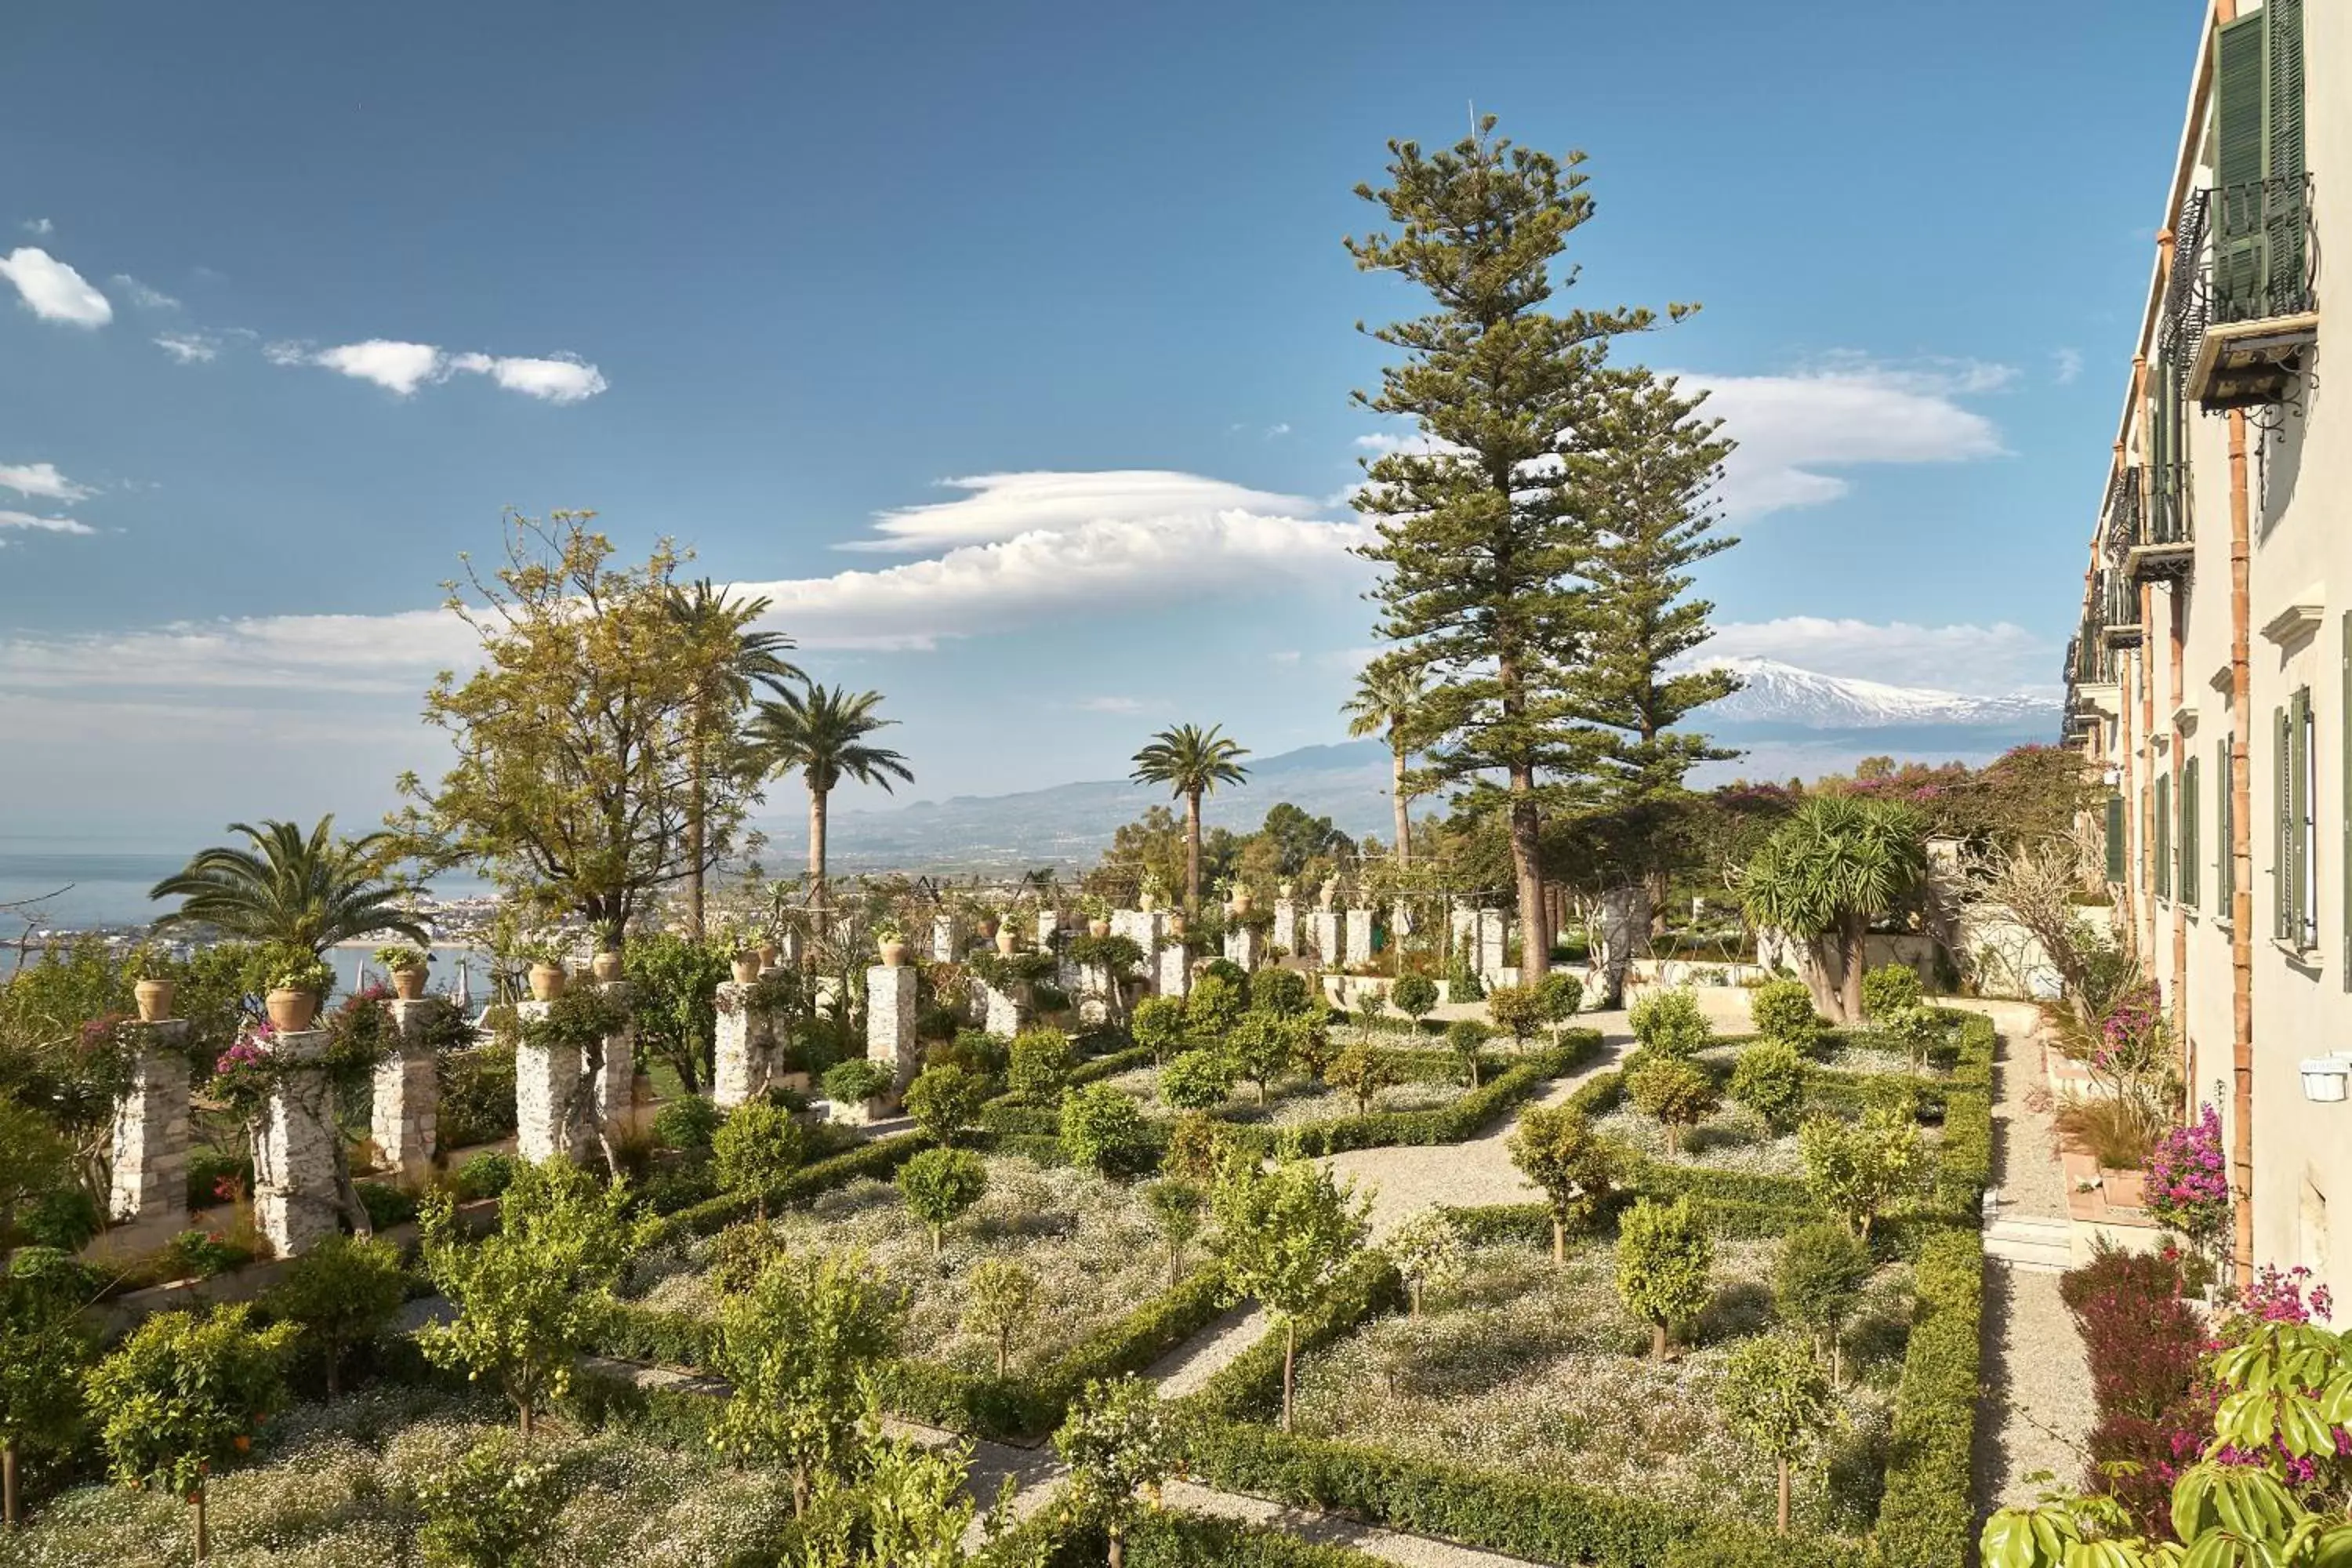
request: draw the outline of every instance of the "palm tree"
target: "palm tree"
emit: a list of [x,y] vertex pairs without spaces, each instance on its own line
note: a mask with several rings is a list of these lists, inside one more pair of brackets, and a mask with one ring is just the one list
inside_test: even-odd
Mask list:
[[1778,929],[1807,944],[1807,979],[1822,1011],[1846,1023],[1858,1022],[1862,1016],[1862,984],[1868,924],[1916,889],[1927,874],[1924,824],[1915,810],[1898,802],[1832,795],[1809,797],[1751,859],[1740,882],[1747,920],[1756,930]]
[[785,680],[805,680],[803,672],[780,656],[795,645],[782,633],[751,630],[751,626],[772,607],[769,598],[734,599],[703,577],[685,588],[672,587],[667,607],[670,619],[708,659],[691,714],[690,796],[688,826],[689,931],[698,940],[705,934],[706,817],[713,731],[723,716],[731,732],[733,716],[751,702],[757,684],[783,694]]
[[1166,784],[1187,802],[1187,910],[1198,912],[1201,882],[1202,798],[1220,783],[1241,783],[1248,772],[1236,762],[1250,752],[1220,733],[1221,725],[1203,731],[1190,723],[1158,732],[1133,758],[1132,782]]
[[202,923],[237,938],[302,947],[316,955],[339,942],[377,931],[394,931],[420,942],[430,941],[425,928],[394,902],[401,890],[380,879],[396,838],[382,831],[350,840],[333,837],[331,815],[322,817],[307,836],[296,824],[264,819],[259,829],[243,823],[229,824],[229,831],[244,836],[252,847],[212,847],[196,853],[183,871],[160,882],[151,890],[150,899],[183,898],[183,904],[155,922],[158,928]]
[[1407,762],[1414,742],[1409,728],[1424,689],[1416,671],[1400,661],[1385,658],[1373,661],[1360,674],[1355,693],[1341,708],[1349,720],[1349,734],[1359,738],[1384,732],[1391,750],[1395,864],[1400,869],[1410,868],[1410,796],[1406,785]]
[[811,681],[803,692],[783,691],[778,700],[759,701],[747,737],[765,761],[762,774],[774,775],[800,768],[810,795],[809,837],[810,899],[819,930],[824,925],[826,815],[828,794],[845,778],[890,790],[892,779],[911,783],[914,776],[899,752],[866,743],[863,737],[896,722],[873,716],[882,694],[873,691],[851,695],[845,687],[828,688]]

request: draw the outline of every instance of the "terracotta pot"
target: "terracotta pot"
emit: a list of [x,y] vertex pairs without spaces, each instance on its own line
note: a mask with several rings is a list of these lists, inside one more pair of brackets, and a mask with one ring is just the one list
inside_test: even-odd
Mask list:
[[568,977],[566,972],[560,964],[534,963],[530,971],[529,981],[533,1001],[549,1002],[563,995]]
[[310,1028],[316,1016],[319,998],[310,992],[288,988],[278,988],[269,992],[266,998],[266,1007],[269,1020],[274,1028],[282,1033],[300,1032]]
[[1185,918],[1181,910],[1171,911],[1168,922],[1168,933],[1172,937],[1181,937],[1185,932]]
[[763,942],[755,950],[761,971],[776,967],[780,951],[774,943]]
[[389,973],[395,998],[406,1001],[419,1000],[423,995],[429,971],[425,966],[412,966],[394,969]]
[[1108,937],[1110,932],[1110,921],[1107,919],[1089,919],[1087,925],[1087,930],[1090,936],[1098,939]]
[[1231,907],[1234,914],[1246,914],[1252,911],[1254,904],[1254,895],[1246,889],[1236,891],[1233,897]]
[[1002,926],[995,934],[994,942],[1001,954],[1010,957],[1016,952],[1019,941],[1017,931],[1009,926]]
[[987,917],[981,921],[981,933],[985,938],[993,938],[1000,929],[1002,922],[994,917]]
[[908,951],[908,943],[902,940],[886,940],[878,942],[878,949],[883,966],[894,969],[905,966]]
[[618,951],[600,951],[593,955],[591,964],[593,976],[600,983],[611,983],[621,978],[624,967],[623,956]]
[[2101,1167],[2101,1185],[2109,1206],[2142,1209],[2146,1207],[2145,1185],[2146,1173],[2141,1169],[2116,1170]]
[[731,960],[731,970],[733,980],[740,984],[751,984],[758,979],[761,966],[756,955],[740,955]]
[[139,1016],[142,1022],[152,1023],[169,1020],[172,1016],[177,982],[159,979],[143,979],[136,983],[134,989]]
[[1148,891],[1139,893],[1137,906],[1139,910],[1149,912],[1156,910],[1158,903],[1158,895]]

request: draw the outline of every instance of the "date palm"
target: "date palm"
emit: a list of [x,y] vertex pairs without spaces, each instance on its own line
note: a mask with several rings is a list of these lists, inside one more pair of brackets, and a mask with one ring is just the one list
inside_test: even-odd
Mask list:
[[670,620],[693,645],[705,673],[697,693],[691,720],[690,795],[688,816],[688,913],[689,932],[698,940],[705,934],[708,783],[715,756],[734,749],[736,716],[752,700],[757,686],[784,693],[786,681],[806,679],[803,672],[781,656],[795,645],[785,634],[752,629],[772,605],[768,597],[737,599],[704,577],[683,588],[672,587],[667,607]]
[[1132,782],[1164,784],[1186,801],[1187,910],[1198,912],[1201,880],[1202,799],[1221,783],[1239,784],[1248,772],[1237,761],[1250,752],[1220,733],[1221,726],[1212,726],[1204,731],[1195,725],[1186,724],[1159,732],[1133,756]]
[[1341,708],[1349,720],[1349,733],[1358,738],[1384,733],[1391,752],[1395,865],[1401,869],[1410,867],[1410,821],[1407,763],[1415,742],[1410,726],[1425,692],[1416,671],[1394,659],[1377,659],[1361,671],[1354,695]]
[[1768,840],[1746,868],[1739,890],[1749,924],[1757,930],[1777,929],[1807,944],[1807,979],[1821,1010],[1842,1022],[1859,1022],[1863,1015],[1861,986],[1869,923],[1914,890],[1927,876],[1924,823],[1917,814],[1901,803],[1834,795],[1811,796]]
[[379,931],[392,931],[421,942],[430,940],[425,928],[397,902],[402,890],[382,879],[396,837],[382,831],[352,840],[334,837],[332,815],[322,817],[307,835],[297,824],[264,819],[259,828],[242,823],[229,824],[229,831],[244,836],[251,847],[216,846],[199,851],[181,872],[154,885],[150,899],[182,898],[184,903],[154,922],[160,928],[205,923],[236,938],[303,947],[316,955],[339,942]]
[[810,900],[821,931],[825,919],[827,800],[831,791],[845,778],[890,790],[892,779],[911,783],[914,776],[900,752],[867,743],[866,736],[895,722],[874,715],[883,695],[877,691],[849,694],[845,687],[829,688],[812,681],[801,692],[782,691],[778,699],[758,702],[747,736],[765,763],[762,773],[772,776],[799,769],[809,792],[809,850]]

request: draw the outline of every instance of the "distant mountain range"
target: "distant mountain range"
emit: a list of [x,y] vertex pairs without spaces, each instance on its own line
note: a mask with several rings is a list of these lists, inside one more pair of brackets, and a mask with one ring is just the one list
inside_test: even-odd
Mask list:
[[[1747,752],[1738,763],[1709,765],[1697,782],[1813,776],[1849,769],[1863,756],[1981,763],[2019,743],[2054,739],[2061,706],[2056,698],[2030,694],[1981,697],[1820,674],[1760,658],[1710,660],[1742,676],[1744,689],[1704,711],[1705,732]],[[1118,828],[1154,805],[1171,804],[1164,791],[1118,780],[1078,782],[995,796],[961,796],[874,811],[838,811],[831,820],[830,856],[840,868],[1000,873],[1050,864],[1082,867],[1097,858]],[[1255,827],[1270,805],[1286,800],[1355,835],[1390,836],[1389,758],[1384,743],[1370,740],[1311,746],[1253,760],[1247,784],[1220,790],[1204,803],[1204,821],[1242,832]],[[788,829],[777,835],[777,849],[786,855],[796,837]]]

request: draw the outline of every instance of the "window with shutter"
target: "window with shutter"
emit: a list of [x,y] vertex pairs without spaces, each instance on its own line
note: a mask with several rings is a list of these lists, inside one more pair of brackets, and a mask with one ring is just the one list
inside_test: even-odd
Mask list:
[[2182,904],[2193,908],[2198,905],[2200,879],[2199,856],[2199,784],[2200,761],[2192,755],[2184,763],[2180,782],[2178,816],[2179,895]]
[[2105,849],[2105,879],[2111,885],[2123,883],[2126,874],[2125,802],[2121,795],[2110,794],[2106,805]]
[[2316,948],[2316,858],[2313,820],[2312,761],[2313,716],[2308,688],[2294,692],[2290,716],[2290,815],[2294,879],[2293,903],[2293,935],[2298,946],[2306,950]]
[[2277,183],[2265,205],[2266,294],[2273,301],[2294,300],[2302,295],[2305,272],[2305,220],[2300,192],[2305,169],[2303,0],[2268,0],[2260,15],[2265,25],[2265,115],[2264,178]]
[[2292,938],[2292,884],[2294,880],[2292,856],[2290,774],[2292,752],[2287,709],[2274,709],[2272,732],[2273,763],[2273,937],[2281,942]]
[[2154,846],[2154,880],[2158,898],[2169,900],[2172,889],[2171,862],[2171,832],[2169,776],[2160,773],[2155,782],[2154,797],[2155,841]]
[[2215,79],[2216,164],[2215,227],[2210,265],[2215,321],[2241,321],[2257,315],[2266,270],[2264,230],[2242,218],[2251,202],[2257,205],[2268,162],[2268,36],[2271,25],[2264,12],[2256,12],[2222,26],[2217,37]]

